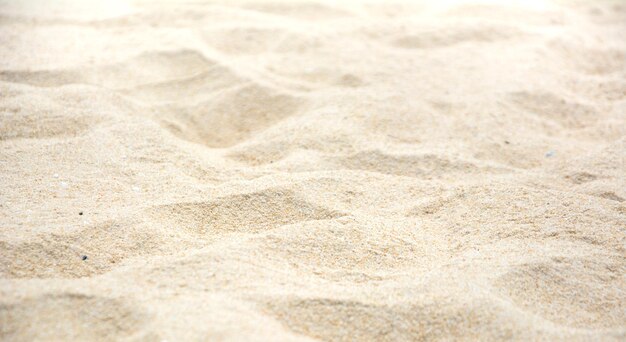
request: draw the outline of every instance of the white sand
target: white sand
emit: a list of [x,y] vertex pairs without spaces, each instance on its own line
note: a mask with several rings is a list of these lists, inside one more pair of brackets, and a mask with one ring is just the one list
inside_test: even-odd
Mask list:
[[621,1],[539,1],[327,2],[139,1],[0,1],[0,340],[361,340],[626,340],[626,4]]

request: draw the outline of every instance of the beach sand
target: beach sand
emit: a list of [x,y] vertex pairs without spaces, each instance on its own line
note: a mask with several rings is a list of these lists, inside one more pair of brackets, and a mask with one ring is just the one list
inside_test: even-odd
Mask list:
[[287,2],[199,1],[30,1],[0,1],[0,340],[98,340],[169,341],[196,340],[305,341],[492,340],[626,340],[626,3],[621,1],[340,1]]

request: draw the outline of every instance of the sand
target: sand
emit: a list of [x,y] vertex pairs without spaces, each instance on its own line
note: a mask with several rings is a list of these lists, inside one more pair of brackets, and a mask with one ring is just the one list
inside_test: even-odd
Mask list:
[[302,341],[495,340],[626,340],[626,3],[618,1],[366,1],[263,2],[223,1],[28,1],[0,1],[0,340],[98,340],[167,341],[198,340]]

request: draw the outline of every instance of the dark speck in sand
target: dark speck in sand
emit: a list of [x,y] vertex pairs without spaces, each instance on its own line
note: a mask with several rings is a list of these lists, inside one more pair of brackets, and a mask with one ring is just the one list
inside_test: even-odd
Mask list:
[[89,258],[85,255],[83,255],[82,258],[83,261],[87,260]]
[[83,214],[82,210],[80,213],[79,211],[79,215],[83,215]]

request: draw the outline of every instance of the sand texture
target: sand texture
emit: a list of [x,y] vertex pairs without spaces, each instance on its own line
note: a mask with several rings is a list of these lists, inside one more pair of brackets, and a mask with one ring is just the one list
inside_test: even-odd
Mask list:
[[0,340],[231,341],[585,340],[626,341],[626,1],[307,1],[8,1],[0,2]]

